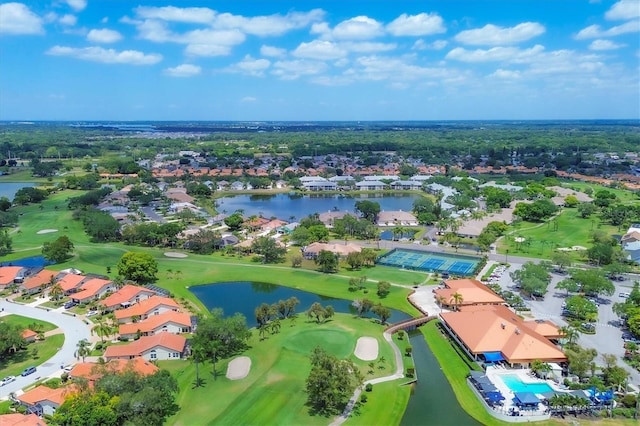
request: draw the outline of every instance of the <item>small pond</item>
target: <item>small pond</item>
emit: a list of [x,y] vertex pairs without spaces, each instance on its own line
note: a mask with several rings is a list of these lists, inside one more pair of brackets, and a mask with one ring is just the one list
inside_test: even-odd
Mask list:
[[36,185],[32,183],[16,182],[0,182],[0,197],[5,197],[12,201],[17,191],[25,187],[32,187]]
[[53,264],[53,262],[49,262],[42,256],[34,256],[8,261],[2,261],[0,258],[0,266],[17,266],[33,268],[41,268]]

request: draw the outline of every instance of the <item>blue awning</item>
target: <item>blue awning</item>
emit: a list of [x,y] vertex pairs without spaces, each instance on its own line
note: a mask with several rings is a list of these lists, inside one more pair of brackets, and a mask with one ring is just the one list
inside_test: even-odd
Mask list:
[[504,359],[501,353],[502,352],[486,352],[482,354],[484,356],[486,361],[490,362],[494,362],[503,361]]
[[531,392],[515,392],[514,395],[516,400],[520,403],[525,405],[538,404],[540,401],[538,397],[533,393]]

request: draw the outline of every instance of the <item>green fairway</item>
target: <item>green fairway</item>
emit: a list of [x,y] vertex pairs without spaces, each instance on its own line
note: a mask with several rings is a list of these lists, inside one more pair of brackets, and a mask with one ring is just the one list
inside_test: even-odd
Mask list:
[[[217,364],[218,375],[214,381],[212,374],[212,366],[209,362],[200,367],[201,377],[205,378],[205,386],[194,389],[195,367],[192,363],[169,361],[159,363],[161,367],[169,369],[179,382],[180,392],[178,403],[181,407],[180,412],[170,420],[169,424],[190,425],[196,418],[200,424],[249,424],[272,425],[294,424],[317,425],[326,424],[331,420],[318,416],[310,416],[306,405],[305,380],[310,370],[309,355],[314,346],[320,346],[340,358],[352,359],[358,365],[365,379],[392,374],[396,369],[392,350],[382,337],[383,327],[370,320],[359,318],[346,314],[338,314],[327,323],[317,324],[300,317],[293,326],[290,321],[284,321],[280,333],[271,335],[261,342],[254,330],[249,349],[241,355],[250,357],[252,363],[250,373],[246,378],[233,382],[224,376],[229,359]],[[373,370],[368,366],[369,362],[357,359],[353,354],[357,340],[360,336],[369,336],[377,338],[379,345],[379,355]],[[387,424],[398,423],[408,400],[408,389],[389,396],[391,402]],[[368,412],[380,410],[375,405],[367,403],[360,410],[359,418],[364,420],[376,418]],[[400,385],[397,381],[385,386],[391,390]],[[383,393],[383,385],[376,385],[376,389]]]
[[[507,250],[510,255],[541,258],[549,258],[553,250],[560,248],[569,248],[575,246],[592,247],[591,236],[594,231],[603,231],[610,235],[619,234],[618,229],[612,226],[600,223],[596,216],[585,219],[580,217],[577,209],[565,209],[557,217],[557,229],[554,231],[554,225],[551,221],[543,224],[523,222],[516,228],[511,228],[507,236],[499,240],[498,248],[499,252],[505,254]],[[584,251],[570,251],[575,261],[584,261]]]

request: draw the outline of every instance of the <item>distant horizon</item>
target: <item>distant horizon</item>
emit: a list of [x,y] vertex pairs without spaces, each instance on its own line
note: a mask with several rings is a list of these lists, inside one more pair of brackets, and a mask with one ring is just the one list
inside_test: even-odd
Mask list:
[[586,122],[590,121],[595,122],[638,122],[640,125],[640,118],[574,118],[562,119],[540,118],[527,118],[519,119],[504,118],[500,119],[384,119],[368,120],[346,119],[306,119],[294,120],[278,119],[268,120],[254,119],[238,120],[216,119],[178,119],[174,120],[152,119],[75,119],[53,120],[44,119],[40,120],[32,119],[0,119],[0,124],[4,124],[27,125],[41,123],[95,123],[100,124],[105,123],[109,124],[126,123],[245,123],[243,124],[258,123],[415,123],[462,122],[498,122],[502,123],[509,122]]
[[595,120],[640,118],[640,0],[569,0],[555,1],[455,0],[422,2],[409,0],[363,2],[355,0],[266,1],[140,0],[136,2],[95,0],[0,0],[0,41],[3,49],[0,70],[0,120],[25,121],[293,121],[382,121]]

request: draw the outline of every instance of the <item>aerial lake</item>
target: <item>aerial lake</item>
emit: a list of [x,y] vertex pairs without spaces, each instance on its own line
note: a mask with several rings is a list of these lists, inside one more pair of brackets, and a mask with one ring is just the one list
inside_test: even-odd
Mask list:
[[32,183],[18,182],[0,182],[0,197],[5,197],[10,200],[14,200],[13,199],[17,191],[25,187],[31,187],[36,186]]
[[359,201],[367,200],[379,203],[382,211],[412,211],[414,201],[421,195],[411,194],[370,194],[354,196],[339,194],[309,194],[305,195],[289,194],[255,195],[239,195],[223,197],[217,200],[217,212],[229,214],[241,209],[246,216],[256,215],[268,218],[276,217],[282,220],[299,220],[312,214],[332,211],[355,212],[355,204]]

